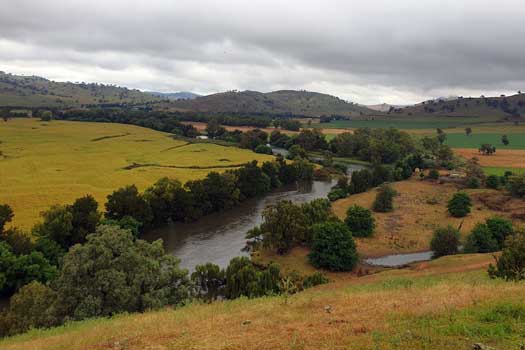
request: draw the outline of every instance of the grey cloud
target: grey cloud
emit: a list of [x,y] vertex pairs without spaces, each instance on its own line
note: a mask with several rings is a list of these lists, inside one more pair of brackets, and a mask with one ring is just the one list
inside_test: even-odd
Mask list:
[[363,103],[389,102],[405,103],[431,97],[435,94],[447,95],[452,91],[467,95],[488,91],[507,93],[525,87],[525,47],[521,43],[525,30],[522,21],[525,11],[521,0],[504,0],[496,2],[486,0],[438,1],[405,0],[347,1],[328,0],[278,1],[216,1],[158,0],[142,1],[46,0],[4,0],[0,16],[0,69],[27,73],[54,72],[52,78],[71,76],[70,80],[87,79],[156,90],[192,89],[202,93],[231,89],[254,89],[266,91],[278,88],[302,88],[317,89]]

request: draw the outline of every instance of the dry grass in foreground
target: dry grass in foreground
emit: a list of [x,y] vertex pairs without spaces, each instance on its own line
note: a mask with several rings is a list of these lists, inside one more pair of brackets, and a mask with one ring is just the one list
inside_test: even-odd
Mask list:
[[479,342],[501,349],[516,349],[523,340],[525,325],[520,317],[525,314],[525,283],[508,283],[498,280],[490,280],[484,270],[492,258],[487,255],[461,255],[448,257],[416,266],[411,270],[394,270],[322,286],[288,297],[282,296],[219,302],[208,305],[195,304],[176,310],[168,310],[85,321],[46,331],[36,331],[0,342],[0,348],[13,350],[18,349],[58,350],[85,349],[258,349],[432,349],[470,349],[473,343]]

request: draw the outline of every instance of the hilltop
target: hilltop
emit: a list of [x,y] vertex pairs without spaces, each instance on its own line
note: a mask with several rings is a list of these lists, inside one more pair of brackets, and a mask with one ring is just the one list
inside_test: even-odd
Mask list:
[[225,112],[245,114],[300,115],[314,117],[322,115],[334,115],[349,116],[365,114],[373,114],[377,112],[370,109],[341,99],[331,95],[314,92],[290,90],[282,90],[267,93],[263,93],[255,91],[231,91],[209,95],[190,100],[172,101],[171,106],[181,109],[202,112]]
[[84,105],[102,104],[129,103],[133,104],[160,101],[161,99],[150,94],[135,89],[95,83],[85,83],[57,82],[36,76],[24,76],[9,74],[4,72],[0,72],[0,106],[23,107],[56,107],[60,108],[71,107],[76,107]]
[[432,116],[455,117],[468,117],[493,118],[511,120],[519,120],[525,117],[525,93],[519,93],[511,96],[502,95],[498,97],[486,97],[482,96],[478,98],[468,97],[459,97],[451,99],[445,99],[441,98],[424,102],[411,106],[403,107],[399,108],[393,107],[388,111],[388,115],[413,116]]

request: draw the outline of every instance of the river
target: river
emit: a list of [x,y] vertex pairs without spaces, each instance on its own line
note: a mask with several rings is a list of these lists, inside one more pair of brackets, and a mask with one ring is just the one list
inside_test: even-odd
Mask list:
[[[222,267],[226,267],[232,258],[243,255],[248,256],[247,252],[241,251],[246,245],[246,232],[262,223],[262,213],[265,207],[281,200],[289,200],[295,203],[303,203],[319,198],[326,198],[335,181],[313,181],[313,183],[283,188],[272,192],[264,197],[250,200],[231,210],[208,215],[193,223],[175,223],[150,232],[143,237],[150,242],[160,238],[164,241],[165,250],[181,259],[181,266],[192,271],[196,265],[212,262]],[[353,164],[348,166],[347,174],[350,175],[354,171],[363,169],[363,165]],[[288,150],[273,148],[274,152],[286,155]]]
[[167,252],[171,253],[181,259],[181,267],[193,270],[196,265],[211,262],[225,268],[231,259],[238,256],[249,254],[242,251],[246,244],[245,236],[248,231],[262,222],[261,214],[265,207],[281,200],[290,200],[295,203],[303,203],[319,198],[325,198],[333,185],[333,182],[314,181],[310,184],[304,184],[297,186],[285,188],[272,192],[264,197],[247,201],[234,209],[206,216],[193,223],[176,223],[148,233],[144,238],[149,241],[162,238]]

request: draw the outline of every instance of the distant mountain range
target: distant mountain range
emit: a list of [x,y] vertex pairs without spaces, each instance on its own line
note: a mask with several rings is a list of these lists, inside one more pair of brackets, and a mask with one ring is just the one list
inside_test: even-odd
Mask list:
[[147,92],[155,96],[171,100],[173,100],[190,99],[188,100],[194,99],[198,97],[201,97],[201,95],[191,92],[184,91],[180,92],[169,93],[157,92]]
[[53,108],[67,108],[91,105],[132,104],[139,105],[148,103],[152,108],[168,110],[191,111],[207,113],[228,113],[244,115],[288,115],[314,117],[325,115],[333,115],[357,118],[361,116],[391,116],[418,117],[433,116],[456,117],[482,117],[486,119],[521,119],[525,114],[525,94],[521,93],[512,96],[484,97],[457,97],[439,98],[409,106],[383,104],[366,106],[347,101],[331,95],[301,90],[283,90],[265,93],[254,91],[231,91],[202,96],[189,92],[162,93],[158,92],[148,92],[111,85],[92,83],[55,82],[38,76],[21,76],[0,72],[0,107]]

